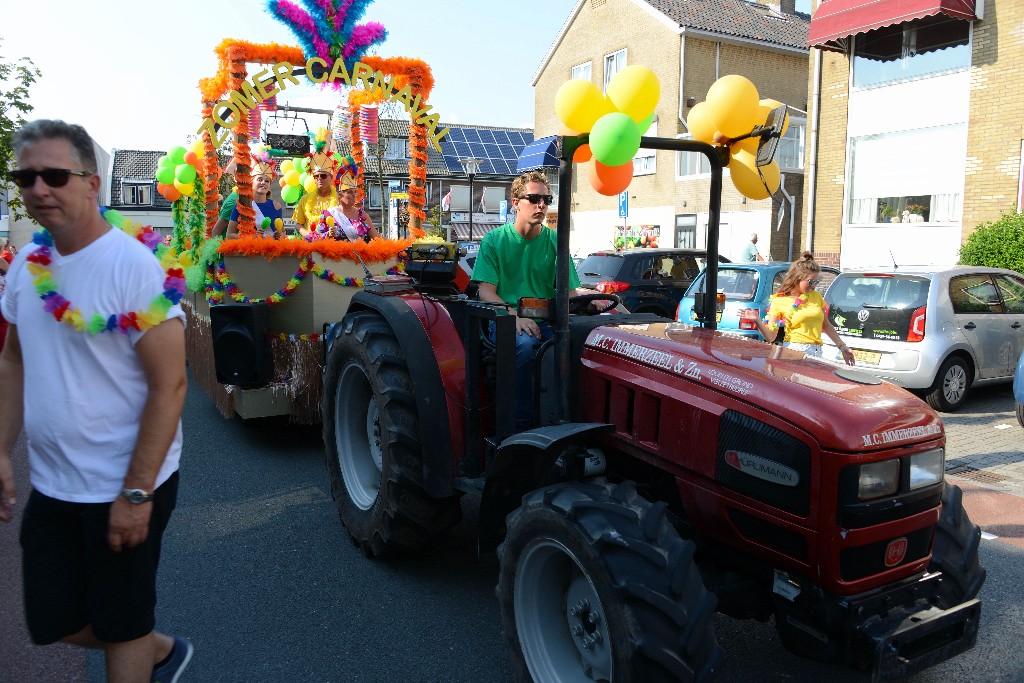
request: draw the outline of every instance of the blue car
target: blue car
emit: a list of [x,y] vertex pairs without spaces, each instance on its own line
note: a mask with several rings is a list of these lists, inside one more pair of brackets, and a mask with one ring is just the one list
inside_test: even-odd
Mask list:
[[1016,407],[1016,415],[1019,423],[1024,427],[1024,354],[1023,352],[1016,366],[1013,382],[1013,390]]
[[[724,309],[718,316],[717,329],[754,338],[761,338],[758,330],[750,323],[744,323],[752,329],[741,329],[740,312],[748,308],[757,308],[761,317],[767,312],[770,296],[778,290],[791,264],[787,262],[753,262],[743,263],[720,264],[718,272],[718,290],[725,293],[726,299]],[[704,292],[705,274],[702,270],[687,290],[679,305],[676,314],[676,321],[691,324],[695,322],[694,301],[695,295]],[[821,281],[816,288],[823,294],[839,272],[836,268],[821,267]]]

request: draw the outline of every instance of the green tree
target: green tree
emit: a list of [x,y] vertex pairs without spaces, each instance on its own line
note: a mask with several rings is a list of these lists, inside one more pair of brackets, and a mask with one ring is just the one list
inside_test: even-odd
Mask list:
[[1024,273],[1024,214],[1013,212],[1006,212],[998,220],[979,225],[960,249],[960,264],[1004,268]]
[[429,227],[426,225],[423,226],[426,233],[433,236],[447,237],[443,228],[444,216],[444,212],[439,204],[431,206],[427,214],[427,223],[429,223]]
[[12,136],[25,121],[24,116],[33,110],[33,106],[28,102],[29,88],[42,75],[30,59],[24,56],[14,61],[9,61],[0,54],[0,170],[3,174],[2,186],[8,190],[9,204],[12,214],[16,218],[24,217],[22,199],[19,193],[13,191],[13,185],[7,180],[6,172],[12,168],[15,160],[12,144]]

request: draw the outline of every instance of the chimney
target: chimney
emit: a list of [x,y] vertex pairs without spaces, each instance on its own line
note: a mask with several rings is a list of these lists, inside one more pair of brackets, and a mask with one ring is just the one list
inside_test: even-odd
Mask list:
[[780,0],[779,7],[780,13],[787,14],[795,14],[796,12],[795,4],[796,0]]

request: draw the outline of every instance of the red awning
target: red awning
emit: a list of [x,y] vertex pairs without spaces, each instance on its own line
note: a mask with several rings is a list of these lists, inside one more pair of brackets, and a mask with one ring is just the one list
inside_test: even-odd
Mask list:
[[971,21],[975,20],[975,0],[822,0],[811,20],[808,42],[809,47],[845,51],[845,47],[835,41],[882,27],[901,23],[941,13],[951,17]]

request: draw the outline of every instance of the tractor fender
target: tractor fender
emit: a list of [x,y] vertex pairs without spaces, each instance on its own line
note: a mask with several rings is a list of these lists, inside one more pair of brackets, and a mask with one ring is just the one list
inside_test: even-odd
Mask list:
[[[417,402],[420,434],[420,443],[424,444],[423,455],[423,489],[428,495],[441,498],[452,495],[453,460],[452,437],[448,402],[435,347],[426,332],[416,308],[402,296],[384,296],[360,291],[354,295],[348,311],[373,310],[380,314],[395,333],[406,359]],[[431,328],[448,330],[458,340],[454,327],[446,316],[439,320],[435,317],[431,322]],[[438,345],[451,349],[452,343]],[[458,343],[458,353],[464,357]]]
[[614,425],[601,423],[567,423],[536,428],[510,436],[501,443],[488,470],[480,505],[478,549],[481,559],[493,554],[505,534],[506,516],[520,506],[525,494],[542,486],[565,481],[567,477],[556,465],[557,458],[570,445],[584,445],[595,435],[612,431]]

